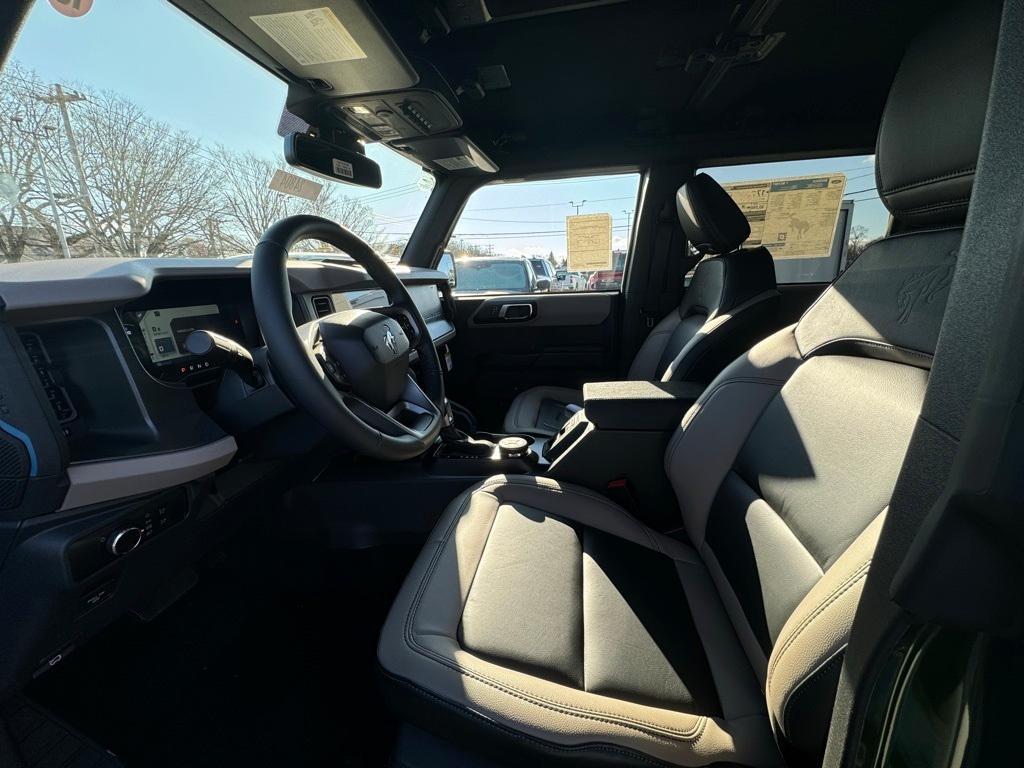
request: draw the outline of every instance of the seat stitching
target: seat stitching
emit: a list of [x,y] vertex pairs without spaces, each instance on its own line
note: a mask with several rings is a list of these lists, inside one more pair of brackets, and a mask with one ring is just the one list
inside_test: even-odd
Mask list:
[[932,360],[935,357],[929,353],[911,348],[887,342],[873,340],[861,337],[845,336],[832,338],[826,341],[822,342],[805,353],[805,357],[809,358],[824,348],[831,345],[843,342],[854,342],[883,349],[890,349]]
[[398,684],[411,688],[421,695],[435,700],[443,706],[455,710],[460,714],[472,717],[485,725],[495,728],[514,738],[558,751],[579,752],[591,750],[619,754],[656,766],[666,766],[666,763],[645,754],[610,744],[598,743],[588,743],[580,745],[561,745],[539,739],[505,726],[480,715],[472,710],[445,699],[430,691],[412,682],[382,669],[383,674]]
[[781,659],[808,626],[830,606],[858,582],[867,572],[871,562],[871,557],[865,561],[855,570],[828,595],[818,605],[813,612],[803,619],[800,624],[787,639],[769,667],[767,683],[770,688],[776,668]]
[[774,674],[781,659],[793,644],[810,625],[817,618],[832,604],[850,589],[861,579],[865,577],[871,562],[871,557],[858,567],[851,575],[833,590],[817,607],[814,612],[805,618],[789,637],[774,658],[769,667],[767,679],[767,688],[771,688],[774,678]]
[[961,170],[953,171],[947,173],[889,188],[883,190],[883,194],[890,194],[915,188],[939,181],[946,180],[951,180],[957,177],[976,172],[976,167],[972,166]]
[[468,669],[456,662],[448,659],[419,644],[412,629],[413,621],[428,583],[432,578],[441,555],[472,496],[486,489],[502,485],[506,481],[502,480],[483,484],[479,489],[468,494],[446,530],[444,537],[439,541],[427,572],[421,582],[406,618],[403,639],[411,650],[457,672],[529,703],[571,716],[603,722],[654,736],[659,735],[637,726],[646,726],[663,732],[673,738],[695,743],[702,737],[708,720],[706,716],[695,716],[696,722],[690,730],[685,731],[635,718],[623,718],[619,715],[551,700],[518,689],[508,683],[492,680],[484,674]]
[[890,211],[895,214],[910,214],[920,212],[926,212],[932,210],[937,210],[945,208],[966,206],[970,201],[970,197],[966,198],[958,198],[947,201],[907,208],[894,208]]

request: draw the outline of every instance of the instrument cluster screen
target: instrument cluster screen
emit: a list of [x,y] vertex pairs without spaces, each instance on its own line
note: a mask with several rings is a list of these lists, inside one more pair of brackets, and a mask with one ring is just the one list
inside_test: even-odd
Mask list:
[[136,323],[144,341],[151,360],[155,363],[161,363],[186,357],[188,353],[184,351],[184,343],[189,334],[196,330],[214,330],[223,333],[219,326],[223,325],[219,306],[214,304],[185,307],[147,310],[136,313]]
[[200,383],[216,372],[216,366],[200,357],[193,356],[185,349],[185,341],[193,331],[202,330],[214,332],[246,344],[246,335],[236,306],[209,303],[174,307],[144,308],[121,311],[121,321],[130,342],[140,360],[151,373],[162,381]]

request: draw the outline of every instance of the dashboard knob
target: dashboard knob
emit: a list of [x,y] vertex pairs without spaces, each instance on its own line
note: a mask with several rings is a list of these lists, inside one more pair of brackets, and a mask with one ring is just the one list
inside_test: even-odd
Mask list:
[[125,555],[134,550],[142,541],[142,530],[134,525],[114,532],[108,537],[107,546],[110,553],[116,556],[120,556]]

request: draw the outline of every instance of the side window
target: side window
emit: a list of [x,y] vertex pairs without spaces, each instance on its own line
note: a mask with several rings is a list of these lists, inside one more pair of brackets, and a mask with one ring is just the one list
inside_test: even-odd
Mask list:
[[751,234],[743,247],[766,247],[774,257],[778,283],[829,282],[859,256],[869,242],[885,235],[888,225],[888,212],[880,201],[875,187],[874,156],[845,157],[753,164],[701,169],[718,181],[742,208],[751,226]]
[[482,294],[603,291],[619,291],[622,285],[640,181],[639,173],[508,183],[495,183],[477,190],[468,201],[442,257],[455,294]]

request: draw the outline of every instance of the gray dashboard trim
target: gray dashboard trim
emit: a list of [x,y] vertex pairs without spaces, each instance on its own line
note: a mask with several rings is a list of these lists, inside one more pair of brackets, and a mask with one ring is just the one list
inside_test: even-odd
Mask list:
[[[35,322],[102,312],[148,295],[155,279],[236,277],[247,278],[251,268],[251,258],[245,256],[226,259],[149,258],[134,259],[88,258],[26,262],[0,265],[0,298],[4,319],[15,323]],[[370,278],[362,268],[354,264],[293,259],[287,265],[293,293],[341,291],[367,282]],[[447,276],[435,270],[398,266],[393,269],[403,282],[443,282]]]
[[228,464],[237,452],[237,445],[233,437],[228,436],[214,442],[194,448],[147,456],[74,464],[68,466],[69,487],[60,510],[71,509],[164,489],[203,477]]

